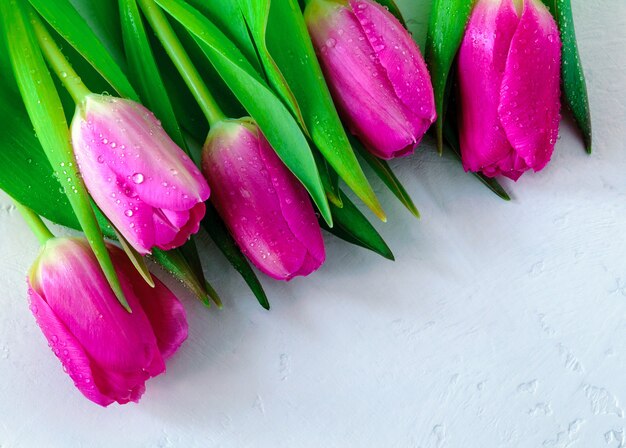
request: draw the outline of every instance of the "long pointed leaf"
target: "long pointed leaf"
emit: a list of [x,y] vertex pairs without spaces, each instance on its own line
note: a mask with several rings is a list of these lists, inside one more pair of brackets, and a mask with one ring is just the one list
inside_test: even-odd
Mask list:
[[200,284],[193,273],[191,268],[182,254],[178,249],[171,250],[167,252],[159,249],[153,248],[151,257],[175,277],[181,279],[185,279],[184,284],[205,306],[210,307],[209,297],[205,284]]
[[170,136],[181,148],[186,149],[186,143],[184,138],[162,79],[149,42],[140,12],[135,0],[119,0],[122,26],[122,35],[129,68],[130,77],[139,92],[143,104],[151,110],[160,120],[164,128]]
[[186,0],[189,4],[200,12],[219,28],[231,41],[233,41],[255,69],[259,72],[261,67],[255,47],[253,43],[240,8],[238,0],[223,0],[217,1],[195,0]]
[[394,195],[407,209],[407,210],[417,218],[421,218],[419,212],[409,194],[386,161],[378,158],[362,147],[357,147],[360,155],[369,165],[377,175]]
[[135,268],[140,274],[146,282],[146,283],[152,287],[155,287],[155,284],[149,271],[144,259],[127,241],[119,232],[118,230],[114,228],[117,240]]
[[21,1],[13,2],[0,2],[4,28],[8,37],[7,42],[15,76],[27,110],[38,137],[60,183],[68,197],[70,203],[104,273],[119,301],[126,309],[130,310],[125,298],[93,211],[88,193],[78,172],[70,142],[70,137],[62,106],[31,26],[32,13],[29,19],[27,10],[31,7]]
[[562,64],[561,69],[562,75],[563,91],[567,104],[571,110],[577,124],[583,135],[586,151],[592,153],[592,131],[591,118],[585,77],[578,49],[571,3],[571,0],[544,0],[554,16],[559,26],[562,40]]
[[10,91],[4,84],[0,89],[0,104],[13,106],[9,107],[0,107],[0,121],[2,125],[0,132],[0,166],[0,188],[19,202],[24,204],[38,214],[54,222],[67,222],[71,227],[80,228],[79,224],[60,183],[57,178],[53,176],[53,170],[34,132],[26,111],[19,96]]
[[270,7],[270,0],[238,0],[251,33],[254,37],[254,40],[266,74],[270,83],[281,97],[299,123],[305,133],[309,134],[302,112],[294,94],[292,90],[276,62],[271,55],[267,46],[266,37]]
[[115,2],[111,1],[75,0],[69,0],[70,2],[87,23],[112,57],[121,68],[125,65],[125,59],[121,31],[119,12]]
[[339,189],[343,206],[340,208],[331,204],[335,225],[333,228],[329,228],[322,223],[321,224],[324,228],[338,237],[348,242],[370,250],[390,260],[394,261],[394,255],[388,246],[380,235],[367,219],[347,196]]
[[426,45],[426,59],[431,75],[434,90],[437,114],[438,116],[436,124],[437,147],[440,154],[443,150],[443,130],[446,113],[446,87],[448,83],[448,76],[462,40],[465,28],[469,19],[473,2],[472,0],[434,0],[430,17]]
[[56,0],[52,2],[48,0],[30,0],[31,3],[50,25],[92,65],[113,87],[121,96],[135,100],[139,98],[124,73],[82,17],[67,0]]

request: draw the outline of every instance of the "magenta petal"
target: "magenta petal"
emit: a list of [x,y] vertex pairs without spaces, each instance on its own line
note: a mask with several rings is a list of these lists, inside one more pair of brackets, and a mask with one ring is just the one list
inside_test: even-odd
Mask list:
[[193,206],[196,202],[208,199],[209,189],[199,170],[178,146],[170,138],[150,111],[141,105],[130,100],[108,97],[94,96],[95,100],[88,97],[85,107],[86,118],[92,121],[82,126],[82,131],[91,142],[91,157],[100,159],[106,164],[121,178],[128,181],[128,185],[142,200],[154,207],[175,210],[184,210]]
[[81,345],[58,318],[45,301],[32,287],[29,281],[29,290],[30,308],[37,322],[54,353],[62,363],[65,370],[83,395],[93,402],[102,406],[107,406],[116,400],[100,392],[96,385],[89,358],[85,353]]
[[419,142],[426,131],[436,119],[436,113],[433,89],[430,76],[423,58],[417,46],[408,32],[388,10],[375,1],[363,0],[350,0],[350,5],[380,63],[384,69],[394,91],[399,99],[407,108],[406,114],[411,120],[413,136]]
[[168,250],[182,246],[189,238],[189,236],[198,232],[201,222],[204,217],[206,211],[206,207],[205,203],[201,202],[192,207],[187,213],[189,217],[175,235],[173,239],[169,240],[167,238],[159,239],[157,236],[157,246],[161,249]]
[[501,89],[501,101],[498,111],[509,141],[519,156],[524,159],[527,165],[537,171],[541,170],[549,161],[557,139],[560,116],[560,68],[561,46],[558,28],[552,16],[544,5],[534,0],[525,0],[521,19],[512,40]]
[[380,157],[388,159],[397,155],[411,153],[417,141],[412,134],[411,120],[407,114],[406,107],[397,97],[386,71],[379,61],[372,47],[364,34],[360,23],[350,8],[341,6],[314,25],[309,24],[309,29],[330,89],[336,104],[352,132],[360,138],[368,149]]
[[295,177],[291,174],[280,160],[263,135],[259,133],[259,151],[261,159],[267,169],[268,175],[272,178],[282,216],[293,235],[307,251],[307,258],[300,268],[298,275],[307,275],[321,266],[325,260],[325,250],[320,228],[311,202],[306,191]]
[[[172,356],[188,336],[188,325],[185,310],[182,304],[174,294],[158,279],[154,278],[155,288],[150,287],[145,281],[138,281],[133,284],[134,291],[139,300],[142,309],[149,321],[156,338],[163,361]],[[127,256],[123,253],[116,251],[112,253],[114,263],[125,272],[134,269]]]
[[[248,120],[227,120],[213,127],[203,150],[203,170],[211,185],[213,203],[242,251],[261,271],[276,279],[287,280],[296,275],[306,275],[319,266],[324,258],[323,242],[313,209],[305,190],[275,154],[255,124]],[[317,266],[307,269],[305,274],[299,274],[310,250],[317,262]]]
[[[143,383],[150,377],[163,373],[165,366],[153,330],[132,289],[133,282],[142,281],[134,271],[116,269],[123,290],[133,313],[126,312],[119,304],[108,284],[86,240],[65,238],[49,240],[44,247],[42,254],[31,275],[31,284],[33,288],[80,346],[90,361],[94,383],[101,394],[121,403],[131,400],[143,387]],[[125,255],[120,249],[112,246],[109,249],[115,259]]]
[[116,175],[107,165],[88,158],[79,158],[81,171],[83,178],[90,179],[89,186],[90,195],[117,229],[122,230],[125,238],[138,252],[144,255],[150,252],[155,240],[155,231],[153,223],[154,209],[137,198],[128,187],[128,183]]
[[174,248],[173,241],[184,243],[191,235],[184,230],[198,229],[196,222],[187,223],[185,219],[193,207],[197,211],[204,208],[196,206],[208,198],[210,190],[200,171],[176,144],[170,139],[152,113],[138,103],[127,100],[91,94],[79,105],[71,126],[73,146],[85,183],[96,203],[130,244],[142,254],[148,254],[154,246],[161,248]]
[[[519,19],[511,0],[480,0],[476,5],[470,19],[459,51],[458,62],[458,71],[461,109],[459,117],[460,142],[465,170],[476,172],[490,166],[497,167],[502,160],[514,156],[513,149],[508,141],[498,114],[503,73],[512,37],[516,30]],[[495,171],[487,169],[484,174],[495,175]]]

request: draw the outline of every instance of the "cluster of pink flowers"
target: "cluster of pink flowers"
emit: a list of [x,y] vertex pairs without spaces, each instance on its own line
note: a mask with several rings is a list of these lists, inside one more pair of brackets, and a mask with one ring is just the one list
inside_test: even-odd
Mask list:
[[[203,149],[201,167],[197,167],[164,131],[156,117],[142,105],[128,100],[90,93],[79,106],[71,126],[72,143],[82,176],[93,200],[122,235],[141,254],[150,254],[154,248],[169,250],[180,246],[197,231],[206,211],[205,202],[210,199],[242,251],[259,270],[280,281],[307,275],[319,268],[325,260],[324,243],[315,211],[305,188],[284,165],[252,119],[224,119],[212,127]],[[137,401],[145,390],[145,380],[165,371],[165,362],[187,337],[187,322],[182,304],[160,281],[153,289],[144,283],[120,249],[109,248],[132,313],[121,309],[85,239],[53,238],[45,244],[28,277],[31,309],[54,352],[84,396],[101,405]],[[560,33],[549,11],[537,0],[478,0],[474,8],[458,56],[460,142],[464,168],[491,176],[502,175],[516,179],[529,169],[540,170],[549,162],[557,138],[560,104]],[[309,3],[304,16],[334,101],[346,125],[373,155],[386,160],[411,154],[436,119],[435,99],[427,65],[409,33],[389,11],[372,0],[314,0]]]

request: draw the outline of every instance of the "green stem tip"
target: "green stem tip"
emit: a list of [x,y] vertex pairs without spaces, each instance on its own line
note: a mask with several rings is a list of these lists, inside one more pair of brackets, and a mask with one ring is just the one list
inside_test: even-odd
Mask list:
[[200,107],[211,127],[218,122],[226,118],[224,114],[188,55],[162,10],[153,0],[137,0],[147,20],[163,46],[166,52],[174,64],[190,90]]
[[87,88],[60,49],[38,15],[30,10],[29,15],[33,28],[41,49],[50,65],[64,86],[77,104],[83,101],[84,98],[92,92]]
[[42,246],[46,241],[55,237],[49,229],[45,224],[39,215],[38,215],[29,208],[16,201],[14,201],[17,209],[21,214],[28,225],[32,231],[38,239]]

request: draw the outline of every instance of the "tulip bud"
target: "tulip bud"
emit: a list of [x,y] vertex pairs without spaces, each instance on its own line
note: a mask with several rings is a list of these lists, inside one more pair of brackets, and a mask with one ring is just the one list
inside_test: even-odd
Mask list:
[[261,271],[274,278],[286,281],[298,275],[305,276],[317,269],[325,261],[325,251],[319,225],[306,190],[280,160],[253,120],[247,118],[239,120],[224,120],[213,126],[204,145],[202,159],[203,171],[211,186],[212,192],[212,202],[242,251]]
[[184,308],[177,298],[156,278],[154,288],[150,288],[134,269],[124,252],[113,246],[108,247],[123,290],[133,313],[126,312],[119,304],[86,240],[78,238],[54,238],[46,242],[30,270],[28,279],[30,307],[49,344],[78,389],[90,400],[105,407],[114,402],[122,404],[132,401],[137,402],[145,390],[145,381],[165,371],[164,360],[170,357],[187,337],[188,328]]
[[384,160],[411,154],[427,130],[437,117],[431,80],[422,55],[408,32],[391,13],[373,0],[314,0],[309,3],[305,12],[306,22],[328,84],[337,106],[351,132],[359,138],[370,152]]
[[479,0],[472,13],[461,45],[458,60],[458,70],[460,94],[460,142],[464,168],[470,171],[480,171],[491,178],[500,174],[516,180],[528,169],[541,170],[550,160],[558,134],[560,115],[560,76],[561,44],[558,27],[547,8],[538,0]]
[[204,201],[208,199],[210,190],[200,172],[186,155],[169,137],[153,114],[141,105],[129,100],[94,94],[90,94],[78,107],[71,126],[72,142],[81,173],[91,196],[99,207],[134,248],[141,254],[151,253],[152,246],[167,250],[181,246],[192,234],[197,232],[205,211]]

